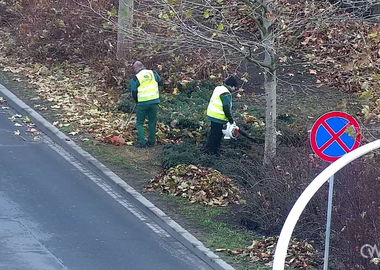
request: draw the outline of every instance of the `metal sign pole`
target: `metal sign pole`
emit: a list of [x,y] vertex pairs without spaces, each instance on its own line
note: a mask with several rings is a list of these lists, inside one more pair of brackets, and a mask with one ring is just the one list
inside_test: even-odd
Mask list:
[[333,191],[334,179],[334,175],[332,175],[329,180],[329,191],[328,198],[327,217],[327,222],[326,229],[325,244],[324,261],[324,265],[323,270],[328,270],[329,247],[331,222],[332,208]]

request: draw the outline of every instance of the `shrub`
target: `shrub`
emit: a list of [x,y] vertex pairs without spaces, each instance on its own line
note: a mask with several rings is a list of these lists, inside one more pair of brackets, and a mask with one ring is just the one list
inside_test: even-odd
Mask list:
[[296,146],[301,146],[308,142],[308,133],[306,128],[307,127],[294,124],[286,125],[279,123],[278,126],[278,130],[282,132],[280,136],[278,136],[278,141],[280,145],[291,146],[289,147]]
[[16,3],[12,3],[12,1],[0,1],[0,26],[4,25],[7,26],[11,25],[14,21],[18,19],[12,9],[13,9],[14,6],[16,9]]
[[[17,36],[20,44],[24,46],[28,55],[43,61],[47,58],[51,58],[52,60],[63,61],[80,57],[87,58],[98,57],[102,58],[106,55],[111,56],[113,47],[115,47],[115,40],[112,32],[102,30],[103,19],[93,13],[90,8],[83,8],[83,5],[88,5],[88,1],[74,1],[68,0],[54,1],[50,0],[44,1],[28,0],[21,3],[14,2],[15,7],[18,3],[18,9],[15,9],[20,18],[20,28]],[[102,0],[92,3],[94,10],[110,10],[115,4],[109,0]]]
[[176,124],[176,128],[177,127],[181,129],[186,129],[195,130],[199,129],[200,125],[199,117],[197,120],[197,115],[195,116],[191,116],[183,117],[179,118]]
[[[380,222],[380,217],[379,213],[380,205],[379,199],[380,181],[380,170],[378,165],[380,161],[378,156],[373,157],[369,156],[355,161],[338,172],[335,177],[332,220],[332,255],[345,265],[345,267],[352,269],[379,269],[377,265],[371,262],[371,258],[366,259],[361,256],[360,251],[361,247],[366,244],[379,247],[380,232],[377,227]],[[378,257],[375,251],[374,258]]]
[[195,144],[182,143],[178,145],[164,145],[161,159],[161,163],[162,167],[166,169],[177,166],[177,165],[182,164],[190,165],[191,164],[199,164],[200,161],[201,151]]
[[199,131],[205,125],[205,114],[210,96],[211,96],[210,91],[213,91],[213,84],[208,81],[195,81],[188,84],[184,88],[180,89],[178,95],[166,96],[163,99],[160,105],[160,112],[158,116],[158,121],[170,126],[174,129],[186,129],[189,131]]
[[192,81],[184,85],[180,84],[178,88],[180,93],[186,95],[187,98],[198,98],[209,101],[212,92],[216,86],[216,85],[213,81],[207,80],[201,80],[199,81]]
[[133,114],[132,109],[134,108],[135,104],[135,103],[133,99],[125,99],[121,101],[120,101],[118,105],[118,110],[119,110],[125,113],[129,113],[128,114],[132,112]]
[[[299,147],[278,147],[278,156],[271,166],[262,166],[262,146],[253,146],[249,151],[242,149],[226,149],[222,158],[209,160],[211,166],[236,181],[245,191],[246,204],[233,207],[234,218],[242,225],[266,235],[278,235],[292,207],[301,194],[310,183],[323,169],[327,164],[314,155],[307,143]],[[380,223],[379,211],[380,207],[378,191],[380,187],[380,170],[378,166],[380,157],[375,156],[358,160],[343,169],[335,175],[335,181],[332,220],[331,253],[334,259],[335,269],[379,269],[370,259],[363,258],[360,253],[360,248],[366,244],[379,246],[380,234],[376,225]],[[313,240],[322,250],[325,234],[328,187],[326,183],[315,195],[306,207],[297,224],[294,234],[298,238]]]
[[277,119],[277,129],[282,133],[278,138],[278,142],[283,145],[290,146],[301,146],[305,144],[308,140],[308,136],[307,129],[304,123],[301,124],[299,119],[295,115],[289,114],[280,114]]
[[[245,189],[247,203],[236,210],[235,214],[236,220],[240,220],[242,224],[246,224],[266,234],[271,235],[279,233],[286,218],[291,208],[299,196],[316,174],[320,170],[318,160],[314,161],[309,159],[310,148],[305,146],[301,147],[296,147],[283,149],[279,148],[278,153],[278,159],[270,166],[264,166],[262,163],[262,147],[253,146],[250,151],[242,150],[231,152],[229,157],[214,165],[217,170],[234,179]],[[315,237],[320,235],[323,226],[324,208],[324,198],[326,198],[326,194],[320,194],[309,204],[297,227],[297,235],[304,237]]]

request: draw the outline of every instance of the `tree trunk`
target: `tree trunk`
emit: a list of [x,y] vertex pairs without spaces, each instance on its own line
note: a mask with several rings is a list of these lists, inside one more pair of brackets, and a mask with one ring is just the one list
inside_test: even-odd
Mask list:
[[277,78],[276,71],[271,71],[266,69],[264,73],[265,79],[264,85],[266,98],[266,113],[265,122],[266,126],[265,133],[265,141],[264,160],[264,164],[269,164],[276,154],[276,143],[277,139],[276,126],[277,111],[276,106],[276,98]]
[[[277,139],[276,124],[277,115],[276,102],[276,98],[277,80],[275,62],[274,39],[272,23],[265,14],[262,18],[263,20],[264,33],[265,33],[263,40],[264,45],[265,53],[264,63],[266,67],[264,73],[265,80],[264,84],[266,99],[266,109],[265,126],[266,124],[265,137],[264,164],[269,164],[276,154],[276,143]],[[269,13],[273,12],[273,1],[269,0],[264,0],[263,3],[265,5],[268,12]]]
[[118,30],[117,53],[117,58],[121,60],[125,60],[127,56],[129,43],[127,39],[128,35],[132,36],[133,26],[133,16],[134,4],[134,0],[119,0],[118,21]]

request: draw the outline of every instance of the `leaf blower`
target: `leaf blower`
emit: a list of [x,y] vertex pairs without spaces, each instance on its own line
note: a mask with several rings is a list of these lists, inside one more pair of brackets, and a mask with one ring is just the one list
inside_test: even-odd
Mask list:
[[222,130],[222,131],[224,135],[224,139],[228,139],[227,140],[232,138],[233,139],[237,139],[237,138],[239,135],[239,128],[236,124],[235,122],[232,124],[228,122],[226,128],[227,129]]
[[241,129],[237,126],[235,122],[232,124],[228,122],[226,128],[227,129],[222,130],[222,131],[224,135],[224,139],[228,140],[232,138],[233,139],[237,139],[238,136],[241,135],[245,137],[254,142],[256,140],[250,136],[247,132]]

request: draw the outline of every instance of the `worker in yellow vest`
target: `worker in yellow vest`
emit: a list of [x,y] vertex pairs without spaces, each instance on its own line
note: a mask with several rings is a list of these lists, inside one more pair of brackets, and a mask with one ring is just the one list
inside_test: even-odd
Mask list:
[[[138,138],[138,144],[135,146],[139,148],[151,147],[155,145],[156,141],[155,137],[158,106],[160,102],[159,95],[159,88],[162,84],[161,78],[156,71],[146,69],[140,61],[136,61],[133,65],[133,68],[136,74],[132,79],[129,84],[133,98],[137,104],[136,109],[136,126]],[[146,117],[148,120],[148,142],[146,142],[144,130],[144,124]]]
[[211,121],[211,128],[206,146],[206,153],[212,154],[219,155],[219,150],[221,142],[223,135],[222,131],[223,127],[227,122],[234,123],[234,121],[231,113],[232,105],[232,98],[231,91],[235,91],[237,87],[237,80],[233,77],[229,77],[222,86],[217,86],[214,90],[209,103],[207,110],[207,119]]

